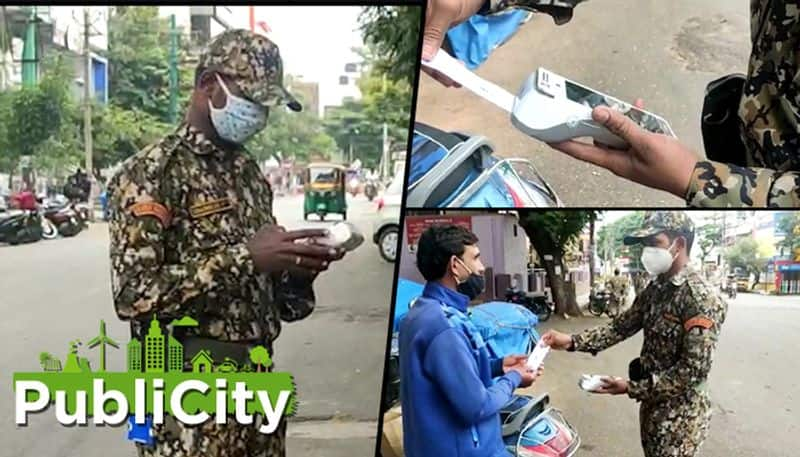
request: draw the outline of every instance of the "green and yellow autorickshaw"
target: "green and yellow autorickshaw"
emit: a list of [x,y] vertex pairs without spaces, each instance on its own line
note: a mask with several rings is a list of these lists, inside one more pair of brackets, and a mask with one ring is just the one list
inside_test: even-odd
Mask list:
[[328,213],[341,214],[346,221],[347,202],[346,204],[345,167],[337,164],[320,162],[309,164],[305,172],[304,203],[304,219],[308,220],[309,214],[315,214],[323,221]]

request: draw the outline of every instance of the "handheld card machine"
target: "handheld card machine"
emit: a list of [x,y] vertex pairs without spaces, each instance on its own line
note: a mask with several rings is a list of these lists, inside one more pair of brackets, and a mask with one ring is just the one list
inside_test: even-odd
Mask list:
[[440,72],[487,100],[510,113],[512,124],[523,133],[547,143],[554,143],[581,137],[593,137],[597,142],[616,148],[625,148],[627,143],[593,120],[591,115],[593,107],[606,106],[624,114],[641,127],[653,133],[675,136],[669,124],[661,117],[569,80],[541,67],[526,79],[516,96],[496,85],[477,76],[445,52],[438,52],[432,61],[423,61],[422,64]]

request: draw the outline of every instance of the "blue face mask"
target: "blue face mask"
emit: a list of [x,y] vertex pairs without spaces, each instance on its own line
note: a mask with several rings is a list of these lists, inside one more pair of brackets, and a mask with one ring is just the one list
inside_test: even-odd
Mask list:
[[221,77],[217,73],[216,77],[226,96],[226,105],[222,108],[215,108],[209,99],[210,118],[215,129],[220,138],[235,144],[242,144],[265,127],[267,118],[267,111],[264,107],[237,96],[231,94]]

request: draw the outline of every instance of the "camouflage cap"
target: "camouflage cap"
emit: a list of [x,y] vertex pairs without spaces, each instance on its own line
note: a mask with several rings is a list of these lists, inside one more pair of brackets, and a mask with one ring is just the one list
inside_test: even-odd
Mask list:
[[643,239],[667,231],[689,234],[694,234],[694,224],[684,211],[647,211],[641,228],[634,231],[625,237],[623,241],[625,245],[631,245],[640,243]]
[[303,106],[283,86],[283,67],[278,46],[267,38],[244,29],[233,29],[224,32],[213,39],[199,59],[198,68],[216,71],[235,80],[244,95],[249,99],[264,106],[276,106],[285,105],[294,111],[301,111]]

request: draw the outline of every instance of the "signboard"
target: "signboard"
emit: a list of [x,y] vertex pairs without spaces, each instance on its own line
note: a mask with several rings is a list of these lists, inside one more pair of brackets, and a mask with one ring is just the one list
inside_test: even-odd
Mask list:
[[800,264],[780,264],[782,265],[778,265],[778,271],[800,271]]
[[421,235],[427,227],[434,225],[439,225],[452,224],[461,226],[472,231],[471,216],[407,216],[405,219],[405,231],[410,252],[415,252],[417,243]]

